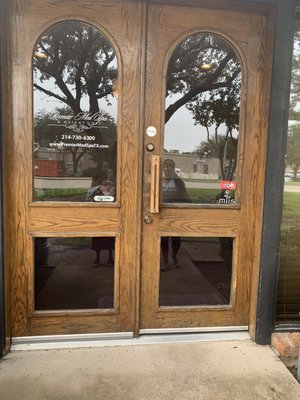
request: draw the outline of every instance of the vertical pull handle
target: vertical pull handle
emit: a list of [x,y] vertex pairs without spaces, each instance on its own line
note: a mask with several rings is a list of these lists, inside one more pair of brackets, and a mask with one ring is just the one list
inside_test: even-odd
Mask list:
[[154,154],[151,158],[151,175],[150,196],[150,213],[159,213],[159,185],[160,163],[160,157],[158,156],[154,156]]

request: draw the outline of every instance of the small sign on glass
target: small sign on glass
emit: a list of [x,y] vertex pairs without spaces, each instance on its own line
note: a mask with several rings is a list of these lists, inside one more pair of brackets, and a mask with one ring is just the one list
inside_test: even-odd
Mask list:
[[236,190],[237,186],[237,182],[235,181],[223,180],[220,182],[220,186],[222,190]]

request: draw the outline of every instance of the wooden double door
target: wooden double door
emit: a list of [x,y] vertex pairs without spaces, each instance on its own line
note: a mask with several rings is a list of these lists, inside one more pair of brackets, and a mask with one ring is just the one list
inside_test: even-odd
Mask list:
[[271,58],[271,27],[273,19],[267,8],[252,10],[224,1],[208,6],[196,1],[189,5],[131,1],[15,1],[8,6],[5,74],[9,77],[4,87],[9,99],[5,121],[5,254],[9,284],[9,311],[12,336],[121,332],[152,332],[163,328],[244,327],[254,324],[259,266]]

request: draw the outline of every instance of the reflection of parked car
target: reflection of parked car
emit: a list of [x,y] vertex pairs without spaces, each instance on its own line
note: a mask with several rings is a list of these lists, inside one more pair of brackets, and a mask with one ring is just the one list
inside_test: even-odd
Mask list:
[[287,182],[292,182],[292,180],[291,176],[287,175],[284,176],[284,181]]

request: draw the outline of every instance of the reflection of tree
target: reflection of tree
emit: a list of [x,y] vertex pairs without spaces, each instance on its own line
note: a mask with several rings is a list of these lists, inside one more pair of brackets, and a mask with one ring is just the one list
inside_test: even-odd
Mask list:
[[165,114],[166,123],[178,109],[184,106],[192,113],[195,123],[205,127],[208,139],[198,147],[198,152],[207,154],[219,158],[222,178],[232,179],[236,166],[237,143],[236,134],[239,124],[241,77],[241,68],[240,63],[232,47],[223,40],[217,36],[208,34],[195,34],[184,40],[175,50],[169,62],[167,86],[167,97],[175,95],[175,101],[167,107]]
[[[34,87],[43,92],[47,95],[53,97],[69,106],[75,114],[81,111],[81,102],[83,94],[87,94],[89,98],[89,111],[93,113],[99,111],[99,107],[98,100],[107,96],[112,93],[112,85],[113,81],[117,76],[117,69],[111,64],[115,58],[115,54],[111,45],[105,37],[98,31],[92,27],[73,21],[69,21],[53,25],[40,39],[35,51],[34,66],[38,79],[35,80]],[[51,78],[53,78],[58,89],[49,89],[42,84]]]
[[289,127],[288,134],[287,144],[286,161],[287,166],[289,166],[292,170],[294,175],[294,179],[296,179],[300,166],[300,125],[298,122],[297,124]]
[[299,122],[300,118],[299,104],[300,82],[300,32],[296,32],[294,38],[294,50],[293,54],[292,77],[290,99],[290,113],[289,118],[292,123],[288,130],[287,144],[286,159],[286,167],[290,167],[292,169],[294,176],[295,180],[300,167],[300,126]]
[[[117,73],[114,50],[106,38],[98,31],[92,27],[75,21],[67,21],[55,25],[42,35],[35,49],[34,66],[34,87],[48,96],[58,100],[58,105],[65,105],[59,109],[63,116],[66,109],[68,115],[76,115],[82,111],[82,101],[85,95],[88,100],[88,111],[93,114],[101,111],[99,107],[99,100],[104,98],[108,101],[108,96],[112,94],[113,88],[113,82],[117,77]],[[36,116],[36,127],[39,131],[38,135],[41,142],[46,140],[50,128],[47,124],[47,119],[53,122],[54,114],[45,113]],[[78,161],[87,150],[74,147],[69,147],[74,162],[73,167],[73,174],[77,172]],[[98,130],[98,142],[103,143],[103,132]],[[113,124],[112,118],[106,115],[106,123],[109,125]],[[58,128],[59,134],[62,128]]]
[[222,179],[232,180],[235,172],[237,161],[237,151],[238,139],[233,137],[228,130],[227,135],[217,135],[213,138],[209,138],[207,141],[203,141],[197,148],[196,151],[201,159],[206,158],[218,158],[220,163],[221,175]]
[[294,48],[292,66],[292,79],[290,99],[290,119],[295,119],[299,120],[300,118],[299,107],[296,106],[299,105],[300,82],[300,32],[296,32],[294,36]]

